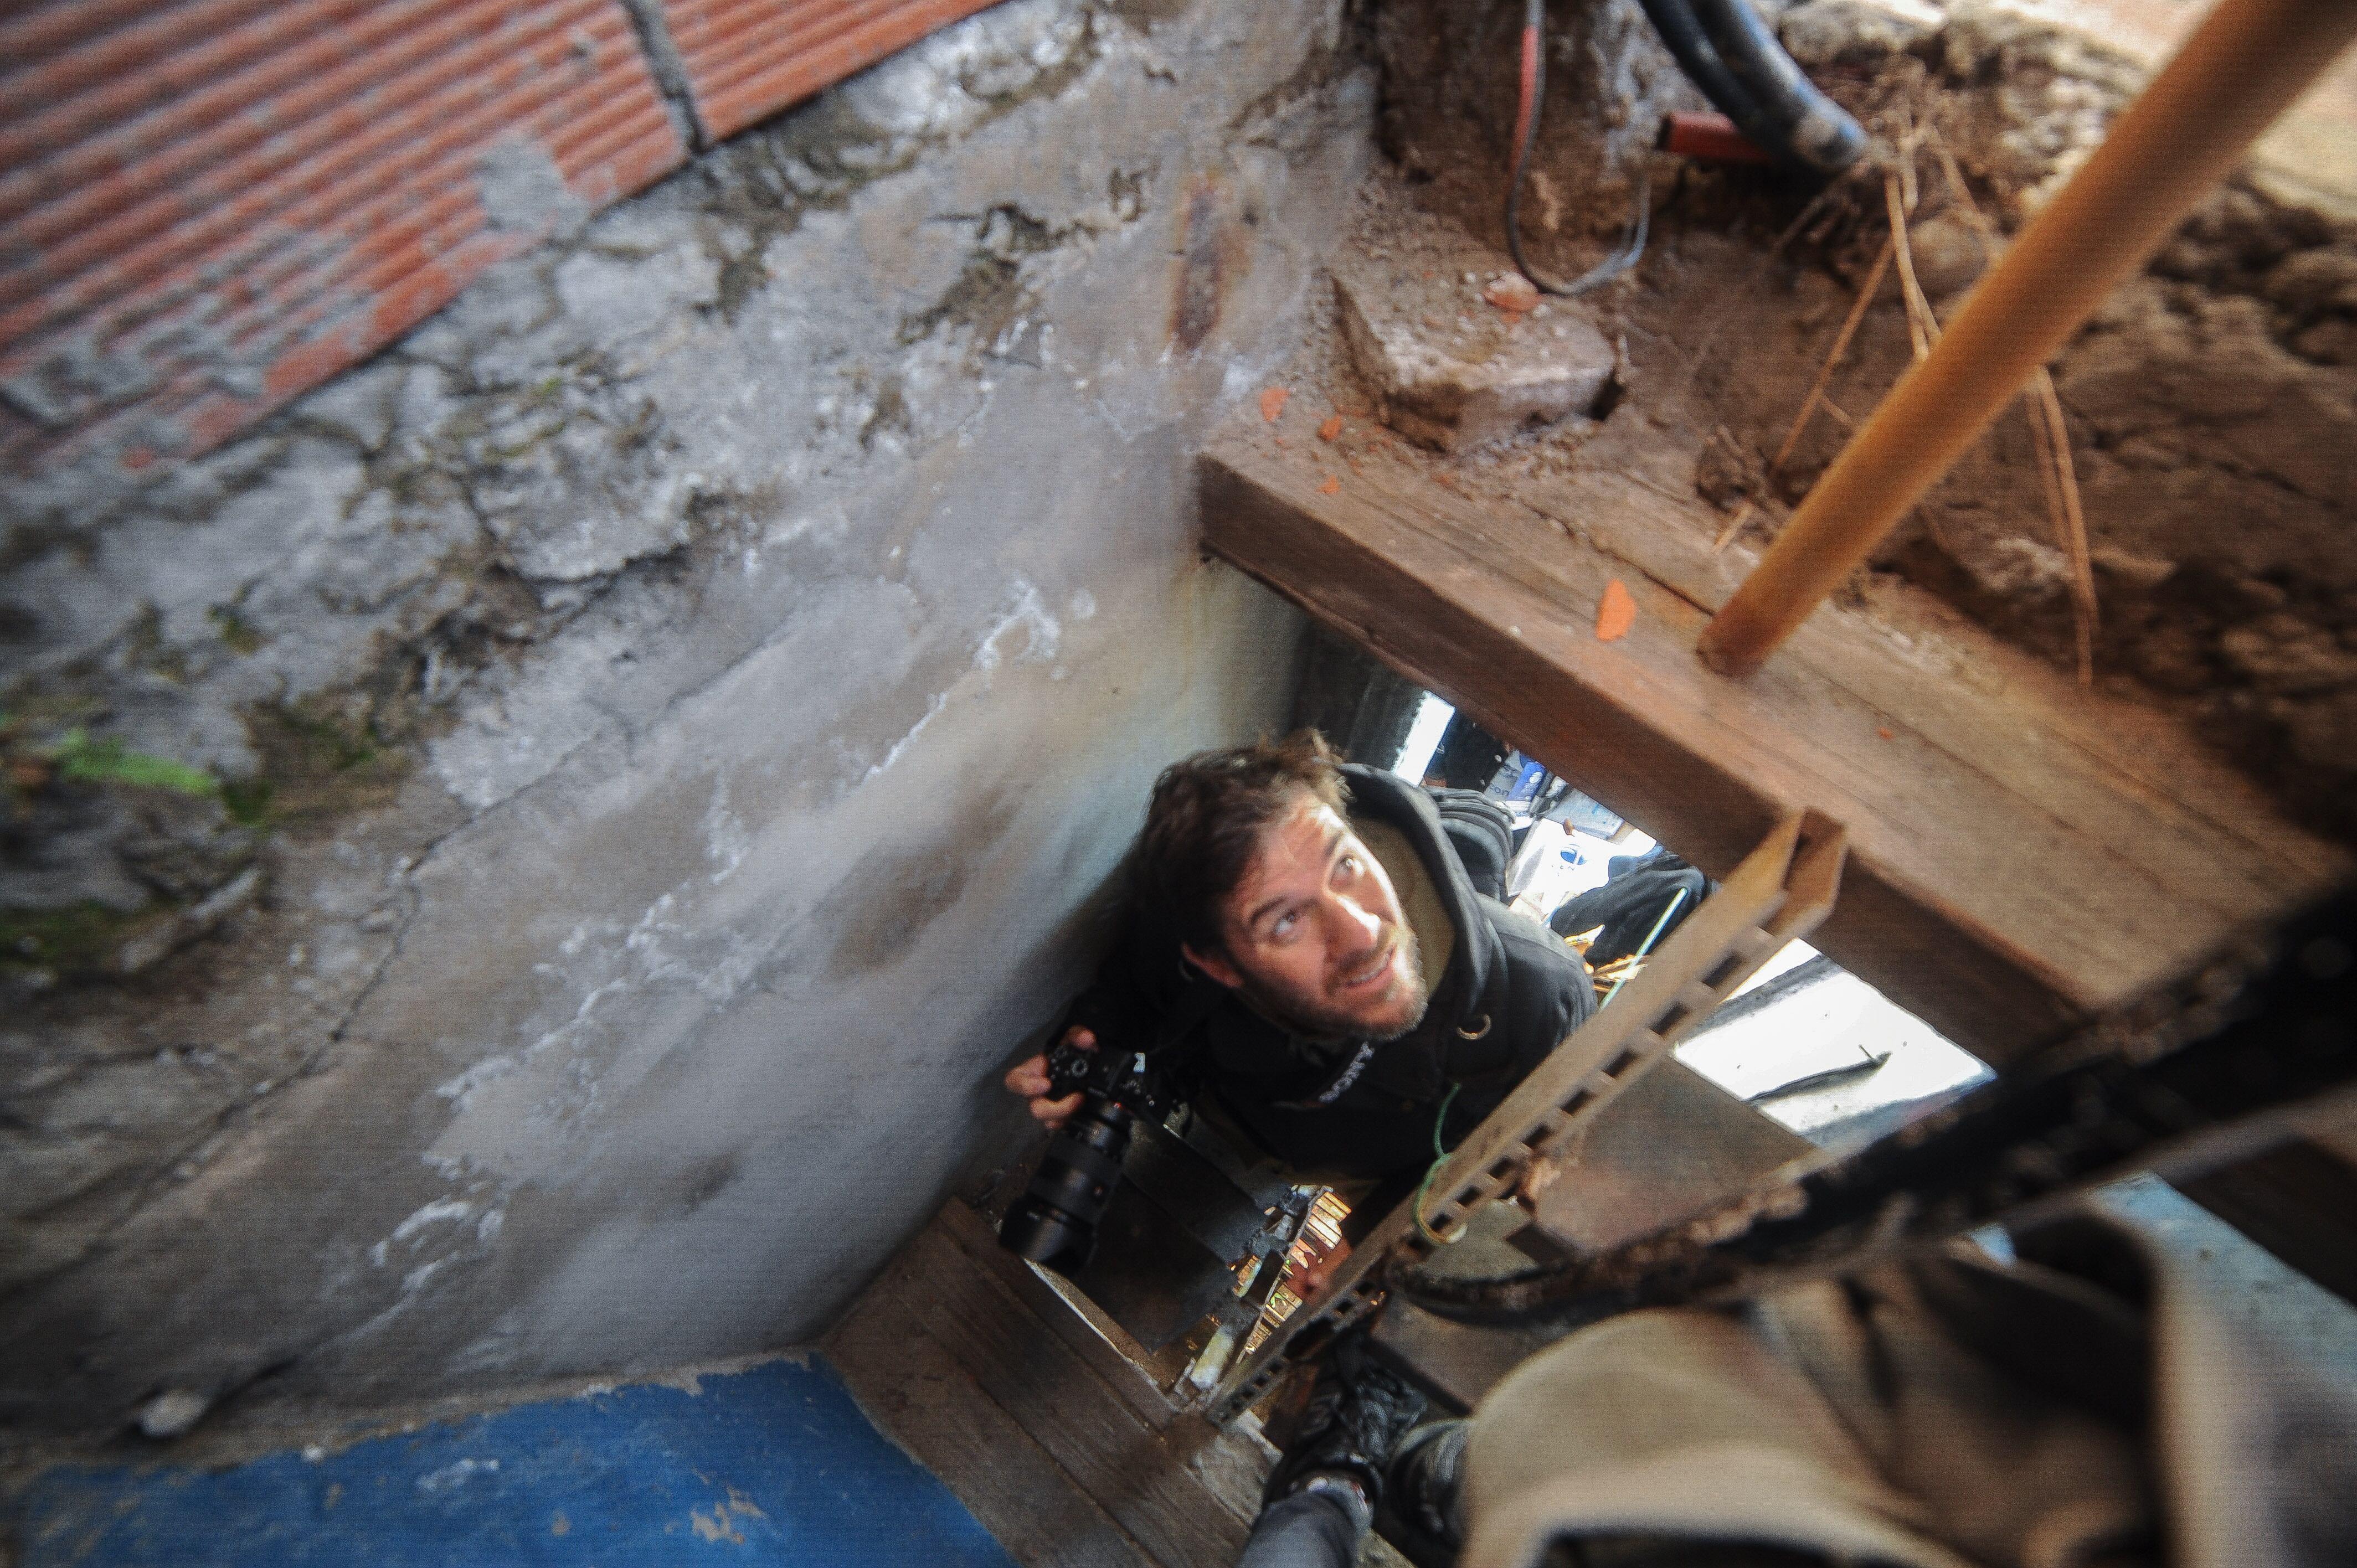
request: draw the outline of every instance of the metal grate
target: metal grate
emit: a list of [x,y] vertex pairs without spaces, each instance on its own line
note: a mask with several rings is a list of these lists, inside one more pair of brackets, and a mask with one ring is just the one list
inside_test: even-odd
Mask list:
[[1814,811],[1788,816],[1666,942],[1650,968],[1627,988],[1625,999],[1598,1008],[1432,1171],[1424,1187],[1376,1224],[1314,1298],[1265,1332],[1215,1394],[1211,1416],[1219,1423],[1230,1423],[1267,1392],[1313,1326],[1344,1329],[1381,1304],[1388,1263],[1424,1264],[1486,1204],[1526,1201],[1520,1190],[1532,1164],[1560,1150],[1786,943],[1813,932],[1833,908],[1846,852],[1846,830]]
[[724,139],[952,22],[984,9],[996,0],[662,0],[664,18],[690,80],[696,109],[709,134]]
[[686,153],[618,0],[53,0],[0,19],[0,463],[16,472],[96,449],[128,467],[205,451],[277,405],[373,351],[440,306],[486,267],[538,242],[567,204],[594,211],[682,164]]

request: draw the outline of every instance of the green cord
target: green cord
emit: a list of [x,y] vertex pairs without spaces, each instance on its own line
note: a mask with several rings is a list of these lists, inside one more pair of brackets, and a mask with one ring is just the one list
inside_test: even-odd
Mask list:
[[1433,1180],[1448,1157],[1449,1152],[1443,1144],[1443,1128],[1448,1112],[1462,1084],[1453,1082],[1441,1104],[1436,1119],[1433,1138],[1435,1156],[1415,1193],[1412,1213],[1415,1230],[1429,1245],[1446,1245],[1459,1238],[1442,1236],[1431,1228],[1425,1217],[1425,1202]]
[[[1435,1156],[1415,1193],[1412,1215],[1415,1230],[1429,1245],[1448,1245],[1463,1236],[1443,1236],[1434,1230],[1426,1219],[1425,1207],[1430,1186],[1450,1154],[1443,1143],[1443,1127],[1447,1113],[1462,1084],[1453,1083],[1443,1100],[1434,1126]],[[1686,897],[1686,888],[1678,888],[1634,956],[1641,961]],[[1616,996],[1630,976],[1625,972],[1598,1006],[1599,1011]]]
[[[1676,890],[1650,933],[1632,956],[1632,962],[1642,962],[1671,918],[1683,903],[1687,890],[1682,886]],[[1628,982],[1634,970],[1625,970],[1598,1006],[1599,1011],[1612,1001]]]

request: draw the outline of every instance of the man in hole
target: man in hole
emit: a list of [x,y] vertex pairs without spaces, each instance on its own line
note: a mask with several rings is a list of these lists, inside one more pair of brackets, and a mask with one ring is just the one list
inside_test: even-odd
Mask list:
[[[1582,961],[1545,928],[1478,889],[1430,795],[1389,773],[1340,762],[1312,730],[1279,742],[1204,753],[1173,765],[1159,778],[1131,862],[1131,902],[1117,946],[1071,1012],[1065,1038],[1082,1046],[1147,1051],[1200,1111],[1292,1167],[1299,1180],[1331,1184],[1351,1199],[1353,1240],[1417,1187],[1438,1146],[1453,1147],[1598,1006],[1592,981]],[[1404,1428],[1423,1402],[1377,1368],[1338,1407],[1311,1412],[1271,1491],[1343,1488],[1364,1503],[1366,1466],[1351,1456]],[[1043,1056],[1012,1068],[1005,1081],[1050,1127],[1072,1114],[1081,1096],[1050,1100]]]
[[[1383,770],[1339,763],[1322,737],[1308,730],[1278,742],[1200,754],[1168,768],[1157,781],[1132,859],[1130,904],[1117,946],[1070,1012],[1066,1039],[1146,1052],[1202,1111],[1301,1174],[1346,1192],[1361,1233],[1419,1183],[1439,1143],[1452,1147],[1596,1008],[1595,988],[1581,960],[1544,927],[1477,888],[1429,794]],[[1079,1096],[1049,1100],[1043,1056],[1012,1068],[1005,1081],[1053,1127],[1077,1109]]]

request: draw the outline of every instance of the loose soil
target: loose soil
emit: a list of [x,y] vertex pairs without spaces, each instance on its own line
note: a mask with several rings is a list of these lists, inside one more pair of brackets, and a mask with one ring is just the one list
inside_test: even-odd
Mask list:
[[[1784,13],[1783,35],[1806,70],[1874,134],[1872,163],[1815,198],[1764,169],[1653,157],[1652,247],[1633,274],[1578,301],[1551,300],[1524,317],[1498,310],[1482,290],[1508,268],[1501,211],[1520,7],[1393,0],[1377,18],[1385,70],[1385,162],[1367,186],[1345,243],[1390,264],[1450,336],[1547,331],[1577,315],[1618,346],[1621,364],[1609,412],[1446,461],[1459,483],[1510,489],[1529,476],[1604,464],[1698,494],[1757,542],[1772,533],[1914,356],[1897,268],[1888,269],[1817,417],[1775,472],[1769,467],[1889,231],[1884,177],[1899,178],[1916,274],[1936,315],[1951,316],[1985,262],[2069,176],[2141,82],[2142,68],[2091,41],[2012,14],[1962,6],[1925,23],[1829,0]],[[2124,283],[2052,364],[2083,503],[2099,607],[2093,669],[2104,687],[2175,714],[2317,829],[2357,842],[2357,229],[2259,172],[2244,171],[2205,202],[2145,273]],[[1550,10],[1550,76],[1540,144],[1523,205],[1526,250],[1541,269],[1576,275],[1609,249],[1629,212],[1636,159],[1663,110],[1702,106],[1625,0]],[[2067,549],[2056,531],[2024,403],[2015,403],[1877,553],[1872,567],[1931,589],[2000,634],[2068,668],[2078,662]],[[1307,354],[1343,404],[1372,410],[1327,314]],[[1337,447],[1373,437],[1354,419]]]

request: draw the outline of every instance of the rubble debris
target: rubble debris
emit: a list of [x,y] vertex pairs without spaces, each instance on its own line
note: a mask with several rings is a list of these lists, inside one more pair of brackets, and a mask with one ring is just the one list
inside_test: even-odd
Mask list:
[[1338,263],[1335,271],[1336,301],[1343,336],[1362,377],[1377,395],[1379,416],[1399,433],[1437,451],[1461,452],[1593,411],[1612,379],[1616,362],[1613,347],[1589,321],[1559,306],[1523,321],[1485,313],[1478,319],[1459,313],[1470,292],[1456,282],[1431,283],[1369,258]]
[[1530,280],[1518,274],[1500,274],[1483,287],[1483,296],[1493,307],[1511,312],[1528,313],[1540,303],[1539,291]]

